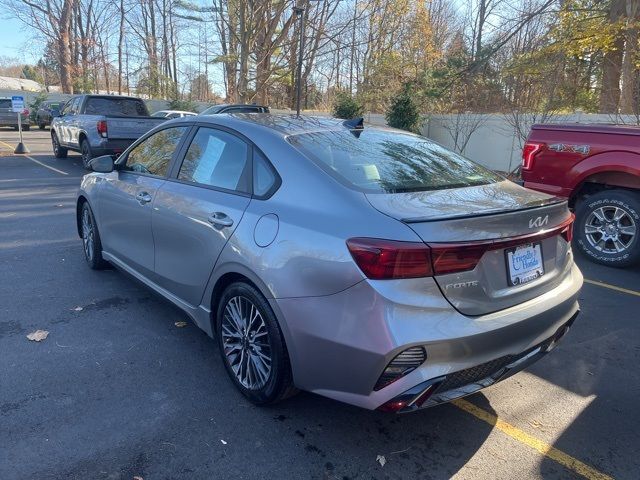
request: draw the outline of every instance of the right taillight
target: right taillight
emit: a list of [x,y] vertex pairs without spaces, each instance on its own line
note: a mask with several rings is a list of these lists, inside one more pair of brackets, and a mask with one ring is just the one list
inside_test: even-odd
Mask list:
[[108,128],[107,123],[105,120],[101,120],[97,122],[97,131],[100,136],[104,138],[107,138],[108,134]]
[[525,170],[530,170],[533,166],[534,159],[536,155],[540,152],[544,145],[544,144],[532,142],[526,142],[523,148],[522,157],[522,168]]

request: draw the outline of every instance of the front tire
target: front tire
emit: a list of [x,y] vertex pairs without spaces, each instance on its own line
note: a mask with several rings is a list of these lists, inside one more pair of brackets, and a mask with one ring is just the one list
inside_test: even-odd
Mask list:
[[576,214],[575,237],[579,250],[594,262],[615,267],[625,267],[630,266],[640,261],[640,194],[624,190],[604,190],[579,201],[576,208]]
[[81,150],[82,162],[85,169],[90,170],[90,162],[92,158],[92,152],[89,143],[85,138],[81,142]]
[[68,150],[65,148],[60,146],[60,144],[56,133],[52,132],[51,136],[52,140],[52,145],[53,151],[55,158],[66,158],[68,154]]
[[103,259],[102,252],[101,241],[97,225],[92,211],[87,201],[85,201],[82,206],[80,220],[84,254],[87,263],[91,269],[98,270],[106,268],[109,264]]
[[244,282],[236,282],[227,287],[220,298],[216,314],[216,331],[220,353],[227,372],[238,390],[254,404],[263,405],[275,403],[292,395],[297,391],[293,385],[290,363],[285,343],[276,318],[267,301],[255,287]]

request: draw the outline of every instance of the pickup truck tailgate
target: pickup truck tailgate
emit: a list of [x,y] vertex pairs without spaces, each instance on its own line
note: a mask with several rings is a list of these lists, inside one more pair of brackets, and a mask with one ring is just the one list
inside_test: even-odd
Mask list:
[[149,117],[106,117],[107,124],[108,138],[113,139],[122,139],[135,140],[153,128],[167,120],[163,118]]

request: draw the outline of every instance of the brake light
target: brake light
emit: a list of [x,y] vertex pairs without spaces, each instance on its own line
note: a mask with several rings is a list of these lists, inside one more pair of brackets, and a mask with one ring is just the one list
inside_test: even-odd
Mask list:
[[425,243],[418,243],[367,238],[352,238],[347,241],[348,248],[355,262],[368,278],[377,280],[384,279],[416,278],[425,277],[433,275],[431,264],[431,249]]
[[105,120],[101,120],[97,122],[97,130],[100,136],[104,138],[108,137],[107,136],[107,123]]
[[438,246],[432,245],[433,272],[437,275],[462,272],[474,269],[486,251],[491,247],[491,243],[479,243],[477,244],[453,244]]
[[537,153],[539,153],[544,145],[545,144],[530,142],[526,142],[523,148],[522,157],[522,168],[525,170],[530,170],[533,166],[534,159]]
[[561,232],[561,236],[569,243],[571,243],[573,236],[573,228],[575,219],[575,215],[573,213],[571,217],[570,223],[567,224]]
[[30,110],[25,108],[22,112],[23,115],[28,116],[30,114]]

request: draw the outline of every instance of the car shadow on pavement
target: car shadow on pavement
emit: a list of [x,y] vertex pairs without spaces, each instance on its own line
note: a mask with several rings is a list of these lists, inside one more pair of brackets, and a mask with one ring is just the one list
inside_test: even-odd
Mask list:
[[[640,423],[640,410],[637,405],[640,394],[640,324],[638,320],[639,298],[585,283],[580,299],[582,311],[563,343],[542,362],[531,367],[530,372],[564,390],[567,394],[582,397],[585,401],[586,407],[580,411],[552,445],[556,448],[573,456],[602,473],[618,479],[637,479],[640,465],[637,448],[640,443],[640,434],[637,427]],[[615,283],[637,289],[640,284],[640,271],[636,268],[623,271],[621,276],[629,281]],[[591,264],[583,270],[591,272],[587,277],[614,276],[618,270]],[[542,472],[553,461],[545,457],[541,465]]]

